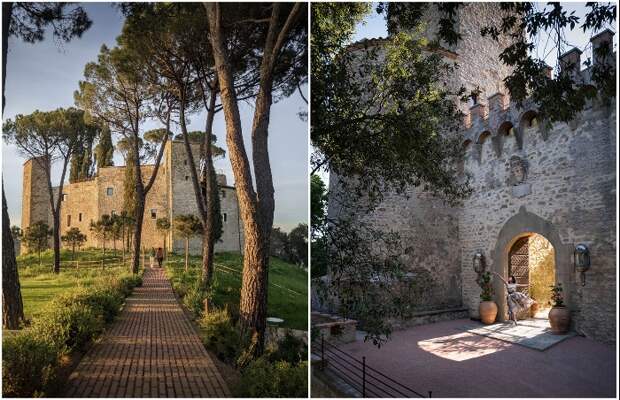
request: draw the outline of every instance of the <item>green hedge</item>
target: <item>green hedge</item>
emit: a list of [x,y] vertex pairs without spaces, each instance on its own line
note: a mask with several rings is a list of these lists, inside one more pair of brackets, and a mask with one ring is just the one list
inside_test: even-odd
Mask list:
[[218,358],[229,363],[234,363],[238,357],[241,346],[241,340],[239,332],[226,309],[214,309],[202,317],[198,322],[200,329],[202,341],[205,346],[216,354]]
[[207,349],[214,352],[219,359],[240,369],[241,375],[241,382],[235,389],[235,395],[239,397],[307,397],[308,388],[307,375],[307,346],[303,341],[288,332],[275,343],[268,345],[263,355],[257,359],[251,361],[243,367],[244,349],[249,345],[249,337],[242,338],[238,326],[227,309],[212,309],[198,320],[203,343]]
[[3,336],[2,352],[3,364],[3,397],[43,397],[54,381],[56,369],[58,365],[60,349],[53,343],[42,339],[29,329],[17,334]]
[[308,390],[307,373],[307,362],[302,362],[295,365],[284,361],[278,361],[273,363],[268,360],[268,356],[264,356],[253,361],[242,371],[240,383],[236,388],[236,395],[240,397],[265,397],[306,398]]
[[86,289],[77,289],[67,294],[59,296],[46,305],[44,312],[34,320],[31,326],[19,332],[3,337],[3,397],[29,397],[49,395],[49,391],[53,386],[60,357],[75,349],[79,349],[102,332],[105,324],[111,322],[120,310],[124,298],[131,293],[134,287],[141,285],[143,279],[138,275],[126,274],[102,284]]

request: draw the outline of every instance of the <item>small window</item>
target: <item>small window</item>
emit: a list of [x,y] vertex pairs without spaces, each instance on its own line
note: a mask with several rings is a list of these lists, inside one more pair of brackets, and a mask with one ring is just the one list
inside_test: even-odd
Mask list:
[[185,177],[186,182],[188,179],[189,181],[189,177],[187,174]]
[[222,198],[226,198],[226,194],[225,190],[222,190],[221,192],[221,196]]
[[67,215],[67,226],[70,227],[71,225],[71,215]]
[[187,165],[187,159],[184,160],[184,165]]
[[107,197],[108,196],[112,196],[113,194],[113,189],[112,187],[108,187],[106,190]]
[[67,199],[67,194],[62,194],[62,198],[61,201],[66,201]]
[[223,213],[223,220],[225,224],[227,220],[227,214],[225,213]]
[[82,213],[79,213],[78,217],[78,221],[81,222],[82,220]]
[[151,217],[152,219],[156,219],[157,218],[156,209],[151,209]]

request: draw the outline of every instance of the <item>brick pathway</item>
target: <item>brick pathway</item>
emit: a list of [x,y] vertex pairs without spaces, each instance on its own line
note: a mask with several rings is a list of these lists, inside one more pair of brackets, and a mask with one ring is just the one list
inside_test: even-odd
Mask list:
[[222,377],[174,296],[171,286],[163,270],[147,268],[144,275],[144,283],[127,298],[126,305],[120,316],[102,340],[90,349],[70,376],[66,393],[67,397],[230,397],[230,393]]

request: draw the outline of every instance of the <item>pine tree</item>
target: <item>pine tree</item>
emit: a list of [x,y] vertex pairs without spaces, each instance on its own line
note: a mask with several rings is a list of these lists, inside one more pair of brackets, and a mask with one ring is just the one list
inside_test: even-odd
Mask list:
[[101,131],[98,144],[95,148],[95,156],[97,171],[101,168],[115,165],[113,162],[114,147],[112,142],[111,133],[109,127],[105,126]]

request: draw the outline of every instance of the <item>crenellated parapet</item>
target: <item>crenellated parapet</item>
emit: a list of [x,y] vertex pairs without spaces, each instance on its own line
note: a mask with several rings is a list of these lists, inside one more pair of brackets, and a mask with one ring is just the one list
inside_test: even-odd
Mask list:
[[[548,140],[550,128],[539,117],[538,105],[531,99],[525,100],[520,106],[510,100],[509,96],[504,93],[498,92],[469,107],[469,112],[464,115],[462,134],[465,147],[471,146],[478,149],[477,154],[480,154],[482,144],[487,140],[492,140],[493,148],[497,156],[501,156],[504,141],[509,136],[513,134],[519,150],[523,150],[524,133],[527,128],[535,128],[540,134],[543,140]],[[610,65],[615,59],[615,53],[607,57],[598,57],[596,49],[612,42],[614,33],[608,29],[591,38],[594,56],[593,63],[589,68],[581,70],[581,51],[573,49],[563,54],[559,62],[561,74],[571,74],[575,82],[587,85],[593,83],[591,79],[593,68],[602,64]],[[552,68],[548,66],[547,75],[551,78]]]

